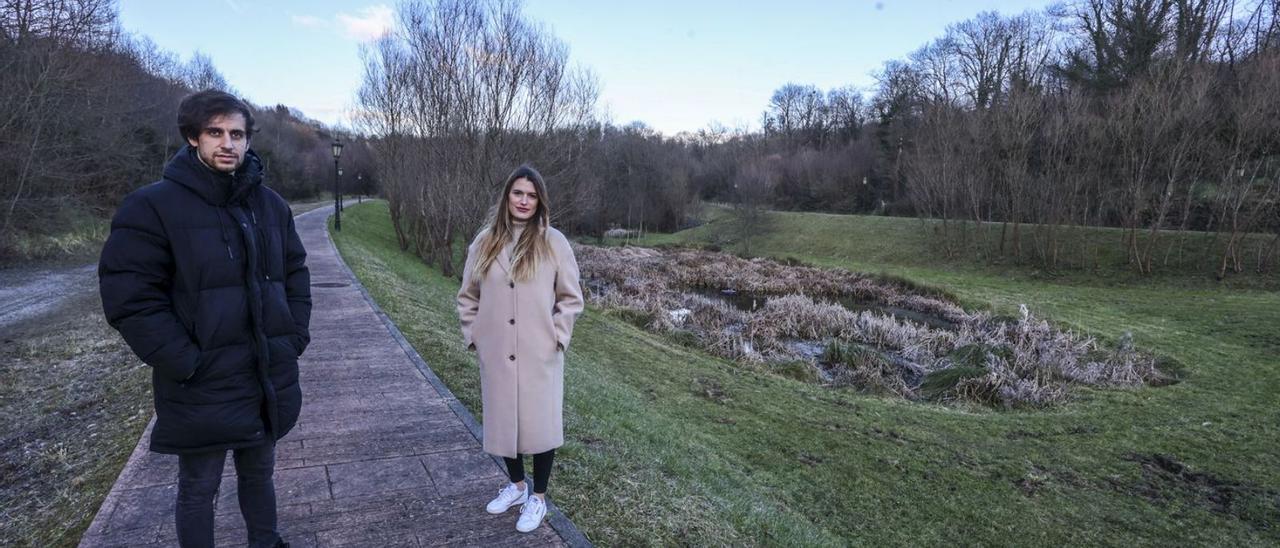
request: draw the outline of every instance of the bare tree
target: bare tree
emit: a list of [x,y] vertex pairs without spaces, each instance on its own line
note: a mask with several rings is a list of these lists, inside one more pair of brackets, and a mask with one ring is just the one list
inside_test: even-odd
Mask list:
[[[120,114],[124,101],[118,101],[122,86],[103,75],[113,67],[109,56],[118,36],[114,31],[115,14],[109,2],[97,0],[30,1],[6,1],[0,11],[0,72],[0,92],[6,99],[0,106],[0,184],[5,202],[0,214],[0,239],[9,239],[18,217],[31,220],[34,213],[70,187],[98,185],[110,179],[104,165],[91,172],[84,168],[99,150],[110,150],[119,156],[105,159],[124,163],[136,147],[120,140],[120,135],[92,122]],[[120,143],[120,149],[109,148]]]
[[228,83],[223,75],[218,70],[209,56],[197,50],[183,69],[183,80],[187,87],[197,90],[214,89],[234,94],[235,92]]
[[504,175],[517,164],[534,159],[550,180],[572,173],[581,143],[581,130],[591,124],[597,94],[594,78],[587,72],[569,67],[567,47],[522,15],[518,2],[507,0],[406,1],[400,5],[397,30],[383,44],[366,52],[366,76],[360,99],[365,127],[380,138],[379,157],[388,170],[382,176],[405,243],[411,242],[419,256],[438,263],[445,275],[455,275],[453,251],[456,239],[475,234]]
[[829,90],[826,97],[827,119],[825,125],[830,131],[835,142],[842,143],[848,143],[859,138],[862,126],[866,123],[867,108],[863,100],[861,92],[852,86],[847,86]]
[[378,161],[382,192],[388,199],[391,218],[400,249],[407,250],[410,244],[406,215],[411,203],[408,191],[411,173],[407,172],[409,129],[406,119],[409,106],[409,76],[407,54],[398,39],[387,35],[361,51],[365,66],[362,84],[358,91],[357,101],[362,106],[357,112],[356,121],[364,130],[378,138],[373,146]]
[[1185,63],[1199,63],[1209,60],[1220,29],[1224,23],[1229,23],[1228,18],[1233,2],[1232,0],[1174,0],[1175,8],[1173,37],[1174,45],[1174,58]]
[[801,145],[820,146],[825,129],[827,106],[822,93],[814,86],[789,83],[776,90],[770,100],[769,106],[762,116],[764,131],[768,134],[781,136],[790,146]]
[[986,11],[972,19],[948,27],[946,45],[957,61],[960,85],[968,96],[969,103],[979,109],[988,107],[1002,91],[1007,78],[1013,46],[1013,30],[1010,23],[994,12]]
[[775,183],[780,156],[774,155],[767,157],[749,160],[742,166],[734,180],[736,199],[733,206],[735,231],[742,245],[742,252],[750,255],[754,239],[768,230],[767,204]]
[[1241,71],[1241,84],[1228,95],[1229,132],[1226,137],[1221,188],[1217,201],[1227,240],[1222,252],[1217,271],[1218,278],[1225,277],[1228,270],[1239,273],[1244,269],[1244,240],[1268,216],[1275,216],[1280,195],[1280,163],[1275,159],[1280,147],[1276,137],[1280,127],[1280,55],[1271,53],[1253,61]]
[[960,76],[960,64],[950,37],[945,36],[928,44],[913,52],[909,56],[918,78],[918,86],[915,90],[921,100],[934,104],[951,106],[958,105],[960,98],[958,80]]
[[938,221],[933,230],[947,256],[955,256],[967,248],[969,231],[965,221],[973,220],[975,229],[981,227],[989,197],[977,191],[975,184],[985,181],[984,177],[976,176],[973,151],[968,145],[972,142],[970,118],[958,108],[940,104],[928,105],[918,128],[905,168],[912,182],[908,187],[908,194],[922,217]]
[[1079,43],[1069,50],[1059,68],[1069,79],[1103,92],[1124,87],[1133,79],[1146,72],[1170,37],[1169,22],[1174,10],[1174,0],[1081,0],[1061,14],[1075,21],[1079,35]]

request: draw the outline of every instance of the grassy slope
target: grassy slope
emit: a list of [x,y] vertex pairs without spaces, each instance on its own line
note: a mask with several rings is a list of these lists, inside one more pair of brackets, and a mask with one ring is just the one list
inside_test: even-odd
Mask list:
[[[1091,392],[1070,406],[1034,413],[945,408],[833,390],[741,371],[729,363],[670,343],[592,308],[579,324],[567,364],[566,426],[569,439],[559,459],[551,494],[592,540],[606,545],[690,543],[919,544],[948,542],[998,544],[1133,543],[1262,544],[1280,539],[1276,443],[1277,352],[1280,300],[1275,293],[1161,286],[1100,287],[1083,283],[1050,283],[1025,276],[926,266],[909,220],[796,215],[791,222],[774,223],[779,235],[756,240],[756,250],[827,265],[890,273],[944,288],[971,304],[989,303],[1004,312],[1021,302],[1064,322],[1108,335],[1132,329],[1139,342],[1185,362],[1191,377],[1177,386],[1131,392]],[[351,207],[338,244],[348,262],[425,358],[472,411],[479,411],[476,365],[460,344],[452,304],[456,283],[396,249],[383,205]],[[1169,454],[1190,468],[1171,472],[1134,460],[1152,454]],[[716,227],[706,226],[662,239],[706,242]]]

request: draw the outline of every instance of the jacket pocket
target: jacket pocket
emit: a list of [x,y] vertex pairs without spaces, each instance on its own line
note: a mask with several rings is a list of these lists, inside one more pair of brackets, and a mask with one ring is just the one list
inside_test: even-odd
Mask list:
[[300,356],[298,350],[296,339],[298,335],[288,335],[286,336],[272,337],[268,339],[268,345],[270,356],[270,362],[273,364],[285,362],[296,362]]
[[180,386],[186,387],[200,382],[209,375],[209,365],[207,359],[210,354],[203,352],[199,352],[197,356],[195,369],[185,378],[177,380]]

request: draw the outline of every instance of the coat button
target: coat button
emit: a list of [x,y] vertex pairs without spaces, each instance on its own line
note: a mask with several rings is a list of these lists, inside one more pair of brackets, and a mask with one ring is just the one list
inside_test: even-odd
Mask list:
[[514,355],[509,355],[509,359],[510,361],[514,361],[516,358],[516,356]]
[[509,322],[509,324],[514,325],[515,323],[515,319],[510,319]]

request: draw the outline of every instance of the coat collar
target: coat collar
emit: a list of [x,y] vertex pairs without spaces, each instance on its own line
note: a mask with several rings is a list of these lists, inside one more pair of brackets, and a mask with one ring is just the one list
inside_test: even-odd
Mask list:
[[241,166],[232,174],[217,172],[208,168],[198,158],[196,149],[185,144],[170,160],[164,168],[164,178],[171,180],[199,195],[207,203],[217,206],[224,206],[239,202],[263,183],[263,168],[259,156],[251,149],[246,151],[245,159]]

